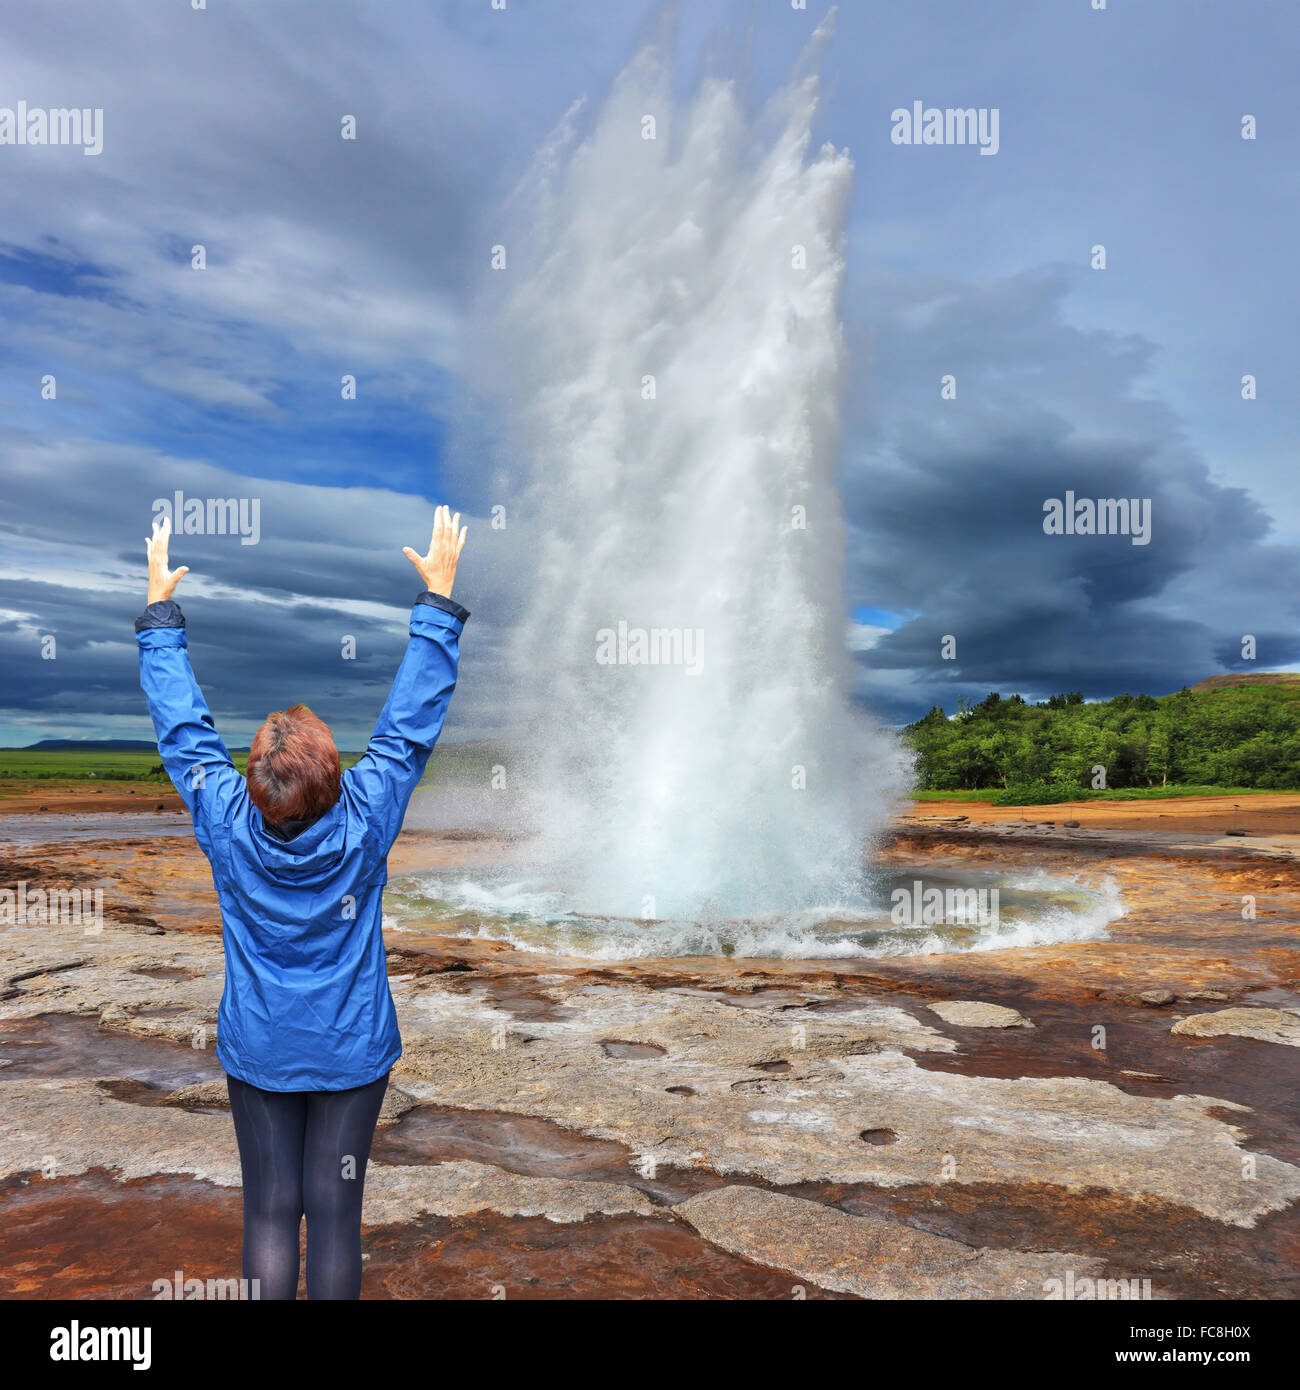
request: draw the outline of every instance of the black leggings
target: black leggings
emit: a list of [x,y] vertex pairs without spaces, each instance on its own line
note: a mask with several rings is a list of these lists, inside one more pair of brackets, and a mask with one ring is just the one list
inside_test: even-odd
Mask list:
[[295,1300],[299,1274],[299,1230],[304,1213],[307,1220],[306,1278],[308,1299],[358,1299],[362,1273],[360,1232],[363,1186],[370,1146],[388,1080],[387,1074],[366,1085],[341,1091],[268,1092],[229,1075],[227,1082],[243,1173],[243,1278],[259,1280],[258,1295],[261,1299]]

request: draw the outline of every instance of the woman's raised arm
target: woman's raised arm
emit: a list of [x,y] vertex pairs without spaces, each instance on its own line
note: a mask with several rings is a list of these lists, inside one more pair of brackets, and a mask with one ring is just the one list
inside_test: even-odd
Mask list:
[[243,782],[214,724],[188,659],[185,618],[172,595],[188,568],[169,569],[168,548],[171,524],[165,518],[146,542],[148,561],[148,606],[135,623],[139,653],[141,685],[147,701],[163,766],[192,816],[202,845],[207,825],[223,820],[230,799]]
[[378,832],[385,853],[400,830],[409,799],[422,776],[431,750],[438,739],[457,679],[459,656],[458,640],[470,612],[449,597],[467,530],[446,506],[438,507],[428,554],[422,557],[408,546],[403,551],[419,571],[428,589],[417,597],[411,615],[408,646],[371,739],[361,759],[343,775],[344,792],[358,802]]

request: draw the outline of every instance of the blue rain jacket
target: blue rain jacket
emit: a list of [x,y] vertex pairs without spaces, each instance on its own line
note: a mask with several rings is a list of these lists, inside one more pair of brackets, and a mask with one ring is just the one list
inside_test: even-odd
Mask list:
[[443,724],[457,678],[459,638],[469,611],[447,598],[425,591],[413,606],[408,647],[366,752],[342,777],[341,794],[334,807],[287,841],[267,829],[215,727],[190,665],[183,616],[175,601],[152,604],[136,622],[141,678],[164,767],[190,812],[197,841],[210,863],[224,927],[225,981],[218,1016],[217,1057],[229,1075],[271,1091],[340,1090],[367,1084],[386,1073],[403,1050],[387,976],[381,918],[388,854]]

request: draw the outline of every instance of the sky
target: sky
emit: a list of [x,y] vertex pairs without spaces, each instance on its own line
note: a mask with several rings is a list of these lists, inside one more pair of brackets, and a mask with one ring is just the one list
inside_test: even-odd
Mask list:
[[[576,98],[598,103],[660,8],[634,0],[394,0],[390,3],[64,0],[58,5],[11,0],[0,15],[0,108],[102,108],[102,148],[0,144],[0,746],[53,737],[149,738],[131,622],[144,605],[144,540],[160,496],[258,498],[258,543],[214,534],[174,540],[195,670],[230,746],[244,745],[267,711],[303,698],[327,715],[343,748],[364,744],[399,656],[417,577],[400,550],[426,541],[434,503],[450,500],[472,528],[455,596],[471,610],[475,660],[465,663],[446,738],[490,737],[504,728],[507,650],[530,576],[524,539],[486,524],[499,481],[465,395],[476,302],[505,199]],[[1294,245],[1300,207],[1300,134],[1290,100],[1300,11],[1268,0],[1025,0],[917,0],[904,6],[856,0],[842,6],[824,62],[819,137],[849,151],[856,167],[841,310],[848,356],[839,479],[848,542],[843,592],[856,698],[891,725],[990,691],[1164,694],[1222,670],[1299,668],[1300,491],[1294,485],[1300,373]],[[683,91],[703,61],[736,62],[757,102],[778,84],[827,10],[783,0],[689,0],[676,34]],[[1043,534],[1044,499],[1134,497],[1150,504],[1151,538]],[[895,143],[893,112],[914,104],[998,110],[999,148]]]

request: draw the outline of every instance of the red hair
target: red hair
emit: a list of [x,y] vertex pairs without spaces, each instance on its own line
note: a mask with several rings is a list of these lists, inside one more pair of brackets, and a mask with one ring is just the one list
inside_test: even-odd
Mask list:
[[278,825],[288,820],[315,819],[333,806],[340,795],[341,770],[338,753],[329,727],[302,703],[288,709],[271,713],[252,739],[246,773],[249,796],[266,821]]

